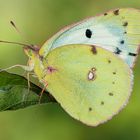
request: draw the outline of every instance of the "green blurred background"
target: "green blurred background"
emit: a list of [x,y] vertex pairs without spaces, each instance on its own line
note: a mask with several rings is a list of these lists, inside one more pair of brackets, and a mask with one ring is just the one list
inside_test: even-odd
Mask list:
[[[135,78],[134,82],[135,82],[132,96],[129,103],[125,109],[111,120],[106,123],[94,128],[86,126],[75,120],[70,117],[60,106],[56,104],[52,104],[37,106],[35,106],[21,110],[10,112],[0,112],[0,140],[59,140],[57,139],[66,140],[119,140],[139,140],[140,138],[140,86],[139,88],[140,80],[140,58],[136,65],[134,72]],[[12,20],[17,24],[26,40],[31,43],[41,45],[52,35],[64,26],[75,22],[87,17],[96,15],[98,13],[103,13],[108,10],[115,8],[126,7],[140,8],[140,0],[123,0],[118,0],[62,0],[0,0],[0,39],[11,41],[26,42],[22,38],[13,28],[9,23],[10,20]],[[21,47],[17,45],[7,44],[0,44],[0,68],[3,68],[11,66],[15,64],[26,64],[27,60],[26,56],[25,56]],[[19,68],[10,71],[20,74],[24,73]],[[138,18],[138,23],[140,20]]]

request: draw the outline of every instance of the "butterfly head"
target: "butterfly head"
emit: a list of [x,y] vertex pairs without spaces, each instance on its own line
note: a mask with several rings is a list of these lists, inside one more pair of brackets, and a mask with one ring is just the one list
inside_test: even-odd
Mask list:
[[27,45],[29,46],[25,46],[24,49],[25,54],[31,59],[37,55],[38,55],[39,49],[39,47],[35,45]]

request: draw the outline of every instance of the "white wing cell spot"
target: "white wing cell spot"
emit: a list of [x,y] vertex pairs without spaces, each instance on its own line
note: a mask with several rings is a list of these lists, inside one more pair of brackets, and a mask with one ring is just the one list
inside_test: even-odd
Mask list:
[[94,68],[90,68],[92,69],[88,72],[88,80],[91,80],[89,81],[93,80],[92,81],[95,80],[96,76],[96,68],[92,67]]
[[88,77],[89,80],[93,80],[94,78],[94,73],[93,72],[89,72]]

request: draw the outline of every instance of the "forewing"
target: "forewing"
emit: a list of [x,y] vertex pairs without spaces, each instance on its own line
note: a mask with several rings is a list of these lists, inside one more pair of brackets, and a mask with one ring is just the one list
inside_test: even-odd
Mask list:
[[140,11],[135,9],[126,8],[122,9],[118,9],[111,11],[108,12],[98,16],[87,19],[73,25],[67,27],[62,30],[55,35],[46,42],[41,49],[40,52],[41,55],[46,56],[48,52],[55,48],[59,47],[63,45],[74,44],[87,44],[100,46],[111,51],[119,56],[124,60],[125,60],[127,64],[131,67],[133,66],[137,56],[140,42],[140,26],[139,21],[140,15]]

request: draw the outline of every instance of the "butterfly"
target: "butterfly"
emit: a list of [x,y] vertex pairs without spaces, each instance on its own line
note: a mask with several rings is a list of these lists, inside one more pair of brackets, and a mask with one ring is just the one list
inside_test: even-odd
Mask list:
[[132,69],[133,67],[139,52],[140,34],[140,28],[138,20],[140,17],[140,11],[135,9],[125,8],[123,9],[116,9],[97,16],[89,18],[75,24],[69,26],[61,30],[48,40],[45,43],[42,47],[28,45],[24,47],[24,51],[29,58],[29,66],[23,67],[25,69],[34,73],[40,81],[69,115],[85,124],[92,126],[96,126],[110,119],[121,110],[127,103],[129,98],[132,91],[133,81],[133,74]]

